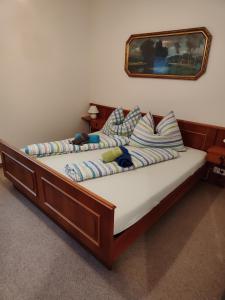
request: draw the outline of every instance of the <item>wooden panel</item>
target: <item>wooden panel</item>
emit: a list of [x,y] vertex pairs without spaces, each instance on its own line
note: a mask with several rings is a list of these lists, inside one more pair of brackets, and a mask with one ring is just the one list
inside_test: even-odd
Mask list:
[[204,150],[206,151],[212,144],[213,146],[214,138],[215,140],[216,130],[214,129],[202,130],[202,128],[198,127],[197,129],[196,126],[190,126],[190,129],[187,129],[183,127],[185,126],[181,124],[180,126],[183,139],[185,145],[196,149]]
[[181,128],[181,132],[183,139],[184,143],[186,146],[190,146],[196,149],[205,149],[206,139],[207,138],[205,134],[193,132],[192,131],[182,130]]
[[2,153],[2,157],[4,166],[4,170],[5,176],[12,180],[14,184],[18,185],[24,189],[26,193],[28,193],[33,199],[37,197],[37,189],[36,176],[35,171],[30,168],[26,165],[20,161],[8,154],[3,151]]
[[178,121],[179,126],[184,140],[184,144],[191,147],[202,150],[207,150],[210,146],[214,144],[214,142],[216,134],[216,129],[212,127],[208,127],[207,125],[198,124],[193,122],[182,121]]
[[[39,161],[29,156],[17,149],[0,140],[0,150],[4,162],[4,155],[9,156],[19,164],[15,164],[15,173],[21,177],[21,166],[34,173],[36,181],[34,185],[38,192],[38,196],[35,203],[57,223],[73,237],[87,248],[110,269],[112,262],[113,228],[114,222],[114,212],[115,206],[106,200],[83,187],[43,164]],[[32,200],[34,199],[34,195],[29,192],[24,182],[29,185],[29,191],[32,186],[32,181],[22,178],[18,179],[7,175],[6,164],[2,163],[5,176],[9,178],[19,190]]]
[[219,146],[224,146],[225,148],[225,142],[222,141],[225,139],[225,129],[223,130],[224,129],[219,129],[218,128],[217,133],[215,144]]
[[98,246],[100,245],[100,215],[96,213],[92,210],[78,201],[73,197],[65,192],[61,189],[44,178],[42,176],[42,181],[44,196],[44,203],[52,213],[56,215],[65,221],[77,231],[90,240]]
[[[182,120],[178,120],[179,127],[181,131],[182,136],[184,143],[185,146],[190,147],[201,150],[205,150],[206,151],[210,146],[214,144],[215,139],[217,130],[217,128],[210,125],[197,123],[195,122],[188,121]],[[154,119],[157,125],[162,118],[162,116],[154,116]]]
[[[223,127],[216,126],[194,122],[183,120],[178,120],[178,122],[184,142],[185,146],[186,146],[206,151],[209,147],[215,144],[222,145],[222,141],[225,137],[225,128]],[[106,121],[108,117],[115,108],[97,104],[95,102],[90,104],[98,106],[99,113],[98,118],[103,119],[102,125]],[[156,126],[163,117],[161,116],[154,115],[154,119]],[[125,108],[124,113],[125,115],[130,111]],[[142,113],[143,116],[146,113]]]

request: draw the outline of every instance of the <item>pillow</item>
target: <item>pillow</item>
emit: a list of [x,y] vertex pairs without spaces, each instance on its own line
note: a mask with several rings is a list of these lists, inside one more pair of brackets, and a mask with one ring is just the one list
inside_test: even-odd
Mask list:
[[112,125],[117,125],[121,124],[124,120],[124,116],[122,107],[118,107],[113,111],[107,120],[102,129],[103,133],[107,135],[112,135],[112,133],[111,129]]
[[124,120],[122,124],[118,125],[116,129],[118,133],[118,135],[127,136],[129,137],[132,134],[135,127],[142,116],[141,113],[140,109],[137,105],[135,108],[128,113]]
[[135,128],[133,133],[130,138],[130,145],[138,147],[147,147],[168,148],[172,148],[178,151],[185,151],[186,149],[183,144],[183,142],[179,127],[173,111],[172,111],[162,119],[156,127],[156,134],[154,134],[154,124],[152,115],[149,113],[140,120]]
[[153,117],[150,112],[145,115],[145,116],[141,118],[134,129],[134,130],[130,138],[130,140],[129,144],[133,146],[140,147],[148,147],[149,145],[151,136],[154,135],[154,122]]
[[107,121],[107,130],[104,125],[103,129],[103,132],[108,135],[118,135],[125,136],[129,137],[132,133],[136,125],[141,117],[141,112],[139,107],[137,105],[134,109],[129,112],[125,118],[120,124],[116,124],[115,122],[115,118],[109,119]]

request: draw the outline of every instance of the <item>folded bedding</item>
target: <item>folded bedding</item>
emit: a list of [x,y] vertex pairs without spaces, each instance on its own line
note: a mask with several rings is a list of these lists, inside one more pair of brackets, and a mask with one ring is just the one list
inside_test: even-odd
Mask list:
[[104,163],[112,162],[113,161],[119,157],[123,154],[123,152],[120,147],[116,147],[112,149],[107,151],[102,154],[102,159]]
[[102,133],[99,133],[99,137],[100,141],[99,143],[96,143],[96,139],[94,142],[81,145],[76,145],[71,143],[72,139],[68,139],[43,143],[34,144],[26,146],[20,150],[31,156],[40,157],[54,155],[65,154],[69,153],[86,151],[99,149],[110,148],[127,145],[129,142],[129,138],[127,137],[115,135],[110,137]]
[[77,134],[76,132],[74,139],[71,141],[69,142],[75,145],[81,145],[85,144],[89,142],[89,137],[87,133],[79,132]]
[[100,159],[96,160],[91,160],[85,161],[78,163],[67,164],[65,167],[65,171],[66,175],[70,177],[74,181],[79,182],[100,177],[111,175],[128,171],[158,163],[176,158],[179,156],[178,152],[172,149],[168,148],[161,149],[159,148],[137,148],[137,149],[129,151],[132,161],[133,165],[129,167],[122,167],[118,165],[116,161],[105,163]]
[[120,156],[115,159],[116,163],[121,167],[123,168],[130,167],[133,165],[132,157],[131,156],[127,148],[123,146],[118,147],[121,149],[122,153]]
[[97,134],[92,134],[88,136],[88,143],[99,143],[100,141],[100,136]]
[[90,134],[88,135],[87,133],[79,132],[77,133],[76,133],[74,138],[71,142],[70,140],[70,144],[79,145],[81,145],[89,143],[99,143],[100,141],[100,136],[96,134]]

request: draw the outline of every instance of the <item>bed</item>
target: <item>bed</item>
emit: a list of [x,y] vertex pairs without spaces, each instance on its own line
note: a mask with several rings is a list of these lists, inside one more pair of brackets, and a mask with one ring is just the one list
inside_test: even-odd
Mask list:
[[[186,146],[190,148],[177,159],[165,162],[138,170],[79,183],[73,182],[62,173],[65,160],[73,161],[75,157],[79,160],[84,159],[87,153],[60,155],[37,159],[31,157],[2,141],[0,143],[0,147],[3,165],[4,175],[13,182],[14,186],[24,194],[35,204],[78,241],[88,249],[102,262],[109,268],[135,239],[153,224],[197,182],[204,175],[206,167],[205,160],[206,150],[213,144],[221,145],[225,134],[225,128],[179,120],[179,126]],[[98,108],[102,122],[107,119],[114,108],[96,104]],[[138,178],[143,178],[139,182],[139,188],[143,194],[138,193],[135,184]],[[102,150],[92,151],[92,155],[98,157]],[[155,182],[150,186],[147,181],[150,176]],[[177,171],[172,174],[167,172],[171,167]],[[154,116],[156,123],[160,120],[161,116]],[[162,181],[158,180],[156,174],[160,174]],[[123,190],[119,189],[121,182],[123,182]]]
[[[181,152],[178,158],[156,164],[143,168],[113,175],[80,182],[79,184],[94,193],[106,199],[116,206],[114,218],[114,235],[121,233],[142,218],[148,212],[161,202],[163,198],[170,193],[205,164],[205,160],[206,152],[188,147],[186,152]],[[64,168],[67,163],[81,162],[86,160],[99,158],[104,151],[103,149],[94,151],[53,156],[38,158],[41,162],[62,174],[66,176]],[[126,148],[130,151],[133,147],[128,147]]]

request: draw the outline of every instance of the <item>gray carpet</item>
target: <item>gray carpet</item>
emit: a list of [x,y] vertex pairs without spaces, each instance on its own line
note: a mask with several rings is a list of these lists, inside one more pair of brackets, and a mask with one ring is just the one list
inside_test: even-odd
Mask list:
[[160,220],[157,224],[141,237],[125,252],[114,266],[113,270],[109,271],[100,263],[17,191],[12,186],[2,175],[0,170],[0,300],[55,299],[110,299],[122,299],[137,300],[141,299],[162,300],[214,300],[222,299],[225,295],[225,189],[204,183],[198,185]]

